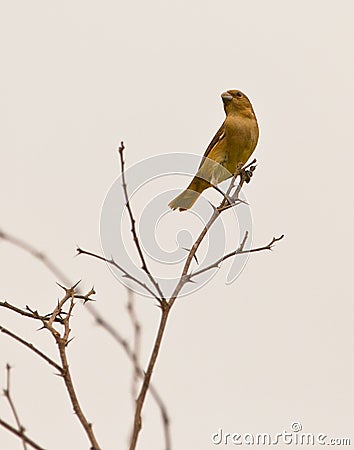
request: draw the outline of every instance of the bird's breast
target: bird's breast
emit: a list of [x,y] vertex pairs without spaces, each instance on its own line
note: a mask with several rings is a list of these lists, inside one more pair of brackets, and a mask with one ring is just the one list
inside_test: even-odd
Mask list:
[[228,155],[228,162],[229,170],[234,171],[237,165],[241,162],[244,164],[249,158],[257,145],[259,133],[257,122],[254,116],[251,118],[226,119],[225,128],[226,140],[225,145]]

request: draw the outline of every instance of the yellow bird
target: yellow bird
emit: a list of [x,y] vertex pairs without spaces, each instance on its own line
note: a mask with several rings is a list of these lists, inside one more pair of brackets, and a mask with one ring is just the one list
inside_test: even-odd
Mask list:
[[256,116],[249,100],[245,94],[238,90],[229,90],[221,94],[222,99],[226,116],[225,120],[207,148],[197,173],[185,191],[184,191],[169,203],[169,207],[174,210],[184,211],[192,207],[202,192],[209,187],[215,186],[230,177],[234,174],[239,163],[245,164],[253,152],[258,142],[259,132]]

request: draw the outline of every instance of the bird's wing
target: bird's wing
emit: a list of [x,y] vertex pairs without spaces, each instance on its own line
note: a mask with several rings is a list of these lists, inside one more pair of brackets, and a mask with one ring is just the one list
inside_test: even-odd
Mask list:
[[217,132],[208,146],[204,154],[201,162],[199,168],[203,165],[205,159],[209,154],[215,146],[216,144],[222,140],[225,135],[224,130],[225,132],[225,122],[223,122],[223,123]]

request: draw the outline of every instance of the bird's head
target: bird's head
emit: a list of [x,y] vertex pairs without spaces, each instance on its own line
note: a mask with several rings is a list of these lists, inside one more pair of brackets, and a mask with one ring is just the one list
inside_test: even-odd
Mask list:
[[223,101],[224,107],[226,114],[233,113],[243,114],[247,115],[249,114],[253,115],[254,114],[252,106],[248,98],[245,94],[238,90],[229,90],[221,94],[221,97]]

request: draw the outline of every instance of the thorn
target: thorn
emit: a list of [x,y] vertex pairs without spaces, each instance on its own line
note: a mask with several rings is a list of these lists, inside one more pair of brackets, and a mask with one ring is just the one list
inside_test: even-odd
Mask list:
[[249,206],[249,203],[239,198],[236,200],[240,203],[242,203]]
[[67,348],[68,344],[76,337],[73,337],[67,341],[65,345]]
[[82,280],[80,280],[74,284],[71,288],[71,290],[73,290],[80,284]]
[[198,266],[199,264],[199,263],[198,259],[196,255],[196,253],[194,253],[193,257],[195,260],[197,264]]
[[212,208],[214,212],[218,210],[218,208],[214,205],[208,200],[207,200],[209,204]]
[[67,291],[67,288],[66,288],[62,285],[59,283],[57,282],[55,283],[65,291]]
[[185,276],[185,282],[195,283],[195,282],[193,279],[192,281],[193,273],[191,273],[186,275]]

